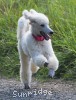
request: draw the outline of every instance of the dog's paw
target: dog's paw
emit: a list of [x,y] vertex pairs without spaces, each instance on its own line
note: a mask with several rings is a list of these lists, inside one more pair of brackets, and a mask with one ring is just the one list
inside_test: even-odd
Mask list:
[[27,84],[29,83],[25,83],[24,85],[24,89],[30,89],[29,85]]
[[44,65],[44,67],[48,67],[48,64],[50,63],[45,62]]
[[55,76],[55,72],[53,68],[50,68],[49,71],[48,76],[53,78]]

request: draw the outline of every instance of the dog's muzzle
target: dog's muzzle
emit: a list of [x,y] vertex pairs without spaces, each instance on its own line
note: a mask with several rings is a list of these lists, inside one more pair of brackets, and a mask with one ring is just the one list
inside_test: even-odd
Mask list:
[[45,40],[49,40],[50,39],[50,35],[51,35],[55,32],[51,31],[48,33],[47,34],[42,31],[40,31],[40,33],[44,38]]

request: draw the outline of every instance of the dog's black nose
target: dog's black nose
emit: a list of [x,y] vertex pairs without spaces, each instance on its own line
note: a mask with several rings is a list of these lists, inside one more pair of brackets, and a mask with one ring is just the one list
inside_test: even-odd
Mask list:
[[53,34],[55,32],[51,31],[50,30],[50,34]]

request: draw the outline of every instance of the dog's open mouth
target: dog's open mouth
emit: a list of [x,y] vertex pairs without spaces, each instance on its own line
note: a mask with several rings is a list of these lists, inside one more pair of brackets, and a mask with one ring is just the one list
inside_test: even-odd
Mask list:
[[45,32],[40,31],[40,33],[44,38],[45,40],[49,40],[50,36],[49,35],[44,33]]

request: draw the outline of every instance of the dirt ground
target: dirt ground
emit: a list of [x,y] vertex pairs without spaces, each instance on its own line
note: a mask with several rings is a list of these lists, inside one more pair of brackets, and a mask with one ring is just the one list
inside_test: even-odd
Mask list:
[[39,82],[35,79],[36,80],[33,80],[32,84],[32,88],[29,90],[27,90],[23,89],[23,87],[20,81],[19,81],[15,79],[0,79],[0,100],[76,100],[76,82],[70,81],[58,80],[60,79],[56,80],[58,79],[50,79],[50,81],[49,82],[45,82],[43,83],[44,82]]

